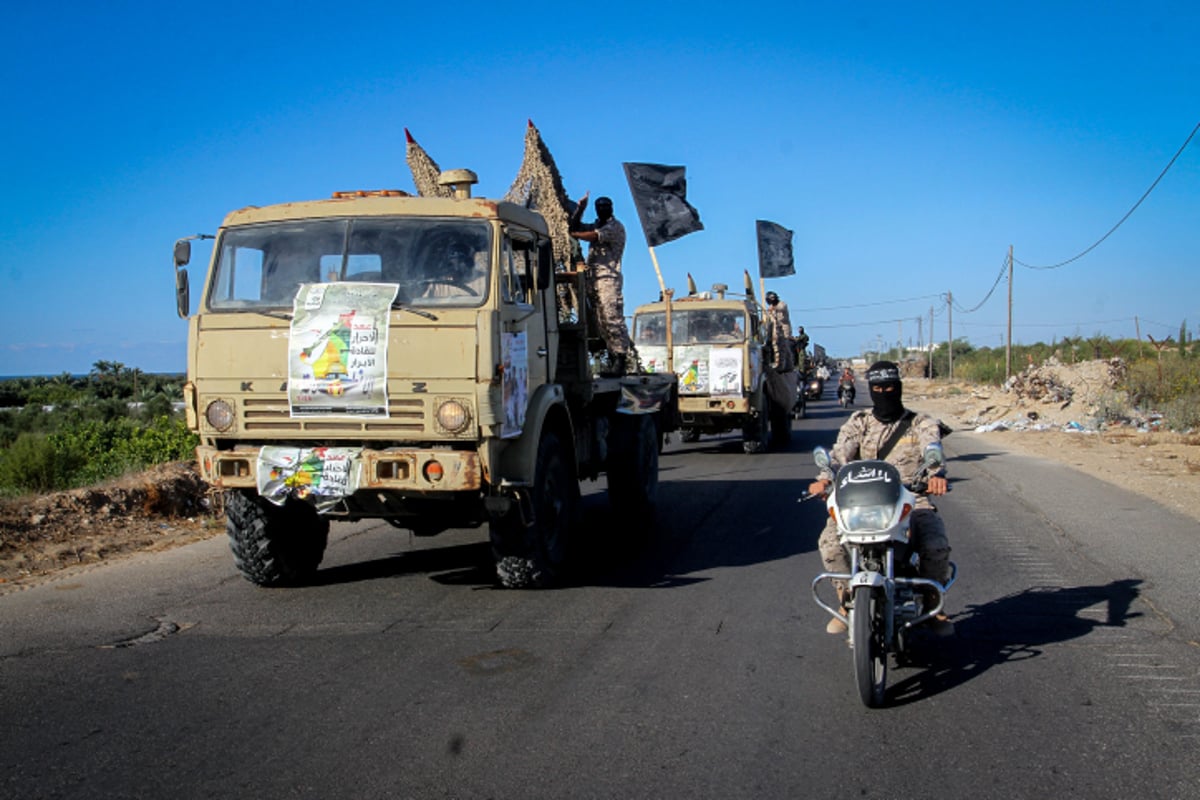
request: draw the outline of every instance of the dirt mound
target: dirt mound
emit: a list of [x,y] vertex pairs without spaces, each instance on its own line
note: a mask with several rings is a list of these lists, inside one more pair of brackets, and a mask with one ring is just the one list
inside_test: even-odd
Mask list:
[[929,381],[921,379],[905,379],[906,398],[945,401],[939,409],[953,427],[980,430],[1097,430],[1117,423],[1144,428],[1154,422],[1154,417],[1131,410],[1127,397],[1119,387],[1128,369],[1121,359],[1087,361],[1068,365],[1052,358],[1041,364],[1031,365],[998,388],[959,382]]
[[89,488],[0,501],[0,584],[9,584],[71,566],[98,562],[131,551],[163,548],[208,537],[221,530],[216,505],[192,462],[177,462]]

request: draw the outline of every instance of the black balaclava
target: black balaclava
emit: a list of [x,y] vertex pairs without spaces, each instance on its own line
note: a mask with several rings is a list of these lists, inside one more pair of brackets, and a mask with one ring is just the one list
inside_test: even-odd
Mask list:
[[600,197],[596,199],[594,207],[597,215],[597,224],[603,224],[613,216],[613,204],[611,199],[607,197]]
[[[900,419],[904,412],[902,401],[902,387],[899,370],[895,363],[887,361],[880,361],[871,365],[867,373],[868,384],[871,389],[870,394],[873,405],[873,414],[876,419],[885,423],[892,423]],[[894,386],[894,392],[874,392],[875,386]]]

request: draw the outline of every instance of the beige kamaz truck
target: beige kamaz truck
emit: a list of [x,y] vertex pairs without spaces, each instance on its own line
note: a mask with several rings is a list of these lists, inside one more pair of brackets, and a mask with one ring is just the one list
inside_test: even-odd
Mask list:
[[[178,312],[189,321],[188,374],[185,393],[188,427],[199,435],[198,461],[204,480],[224,492],[227,530],[236,566],[249,581],[266,586],[303,583],[312,577],[323,558],[331,520],[380,519],[423,536],[487,523],[501,583],[509,587],[542,586],[561,575],[580,516],[580,481],[606,475],[609,498],[619,514],[644,521],[655,506],[661,438],[676,425],[676,383],[669,374],[597,375],[589,352],[597,349],[581,310],[586,275],[555,263],[546,223],[539,214],[514,203],[471,197],[475,173],[457,169],[441,175],[452,197],[414,197],[398,191],[339,193],[328,199],[240,209],[228,214],[215,237],[188,237],[175,243]],[[192,315],[186,267],[195,238],[215,238],[210,267]]]
[[744,453],[761,453],[771,445],[784,446],[790,441],[793,403],[796,391],[796,376],[793,370],[781,375],[765,364],[765,345],[761,328],[762,311],[754,296],[750,277],[745,275],[745,294],[732,296],[724,284],[715,284],[711,292],[698,292],[689,274],[689,295],[672,300],[668,292],[663,300],[637,307],[633,320],[633,336],[643,366],[647,371],[677,376],[679,428],[682,441],[697,442],[701,436],[741,431]]

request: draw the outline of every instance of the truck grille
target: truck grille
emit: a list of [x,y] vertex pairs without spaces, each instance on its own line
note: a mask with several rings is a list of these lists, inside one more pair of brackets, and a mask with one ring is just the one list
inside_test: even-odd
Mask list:
[[427,418],[426,401],[422,398],[389,398],[388,404],[389,414],[388,418],[371,418],[360,421],[346,418],[324,418],[318,417],[292,418],[286,395],[275,398],[245,398],[241,401],[242,429],[244,433],[265,432],[283,432],[321,434],[384,433],[397,433],[420,435],[426,432],[425,422]]

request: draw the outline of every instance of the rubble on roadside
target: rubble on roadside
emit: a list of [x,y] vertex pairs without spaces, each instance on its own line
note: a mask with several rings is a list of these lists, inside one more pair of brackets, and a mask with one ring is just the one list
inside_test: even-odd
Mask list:
[[[965,384],[953,384],[936,389],[939,401],[953,400],[953,419],[949,421],[952,426],[981,433],[1000,431],[1059,431],[1075,433],[1095,433],[1116,428],[1125,428],[1145,432],[1160,429],[1163,416],[1133,408],[1126,394],[1119,388],[1129,368],[1121,358],[1064,364],[1053,356],[1041,364],[1031,364],[1020,373],[1012,376],[999,388]],[[935,391],[935,384],[924,384],[926,391]]]

